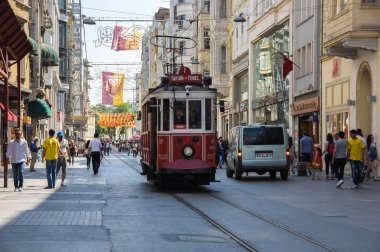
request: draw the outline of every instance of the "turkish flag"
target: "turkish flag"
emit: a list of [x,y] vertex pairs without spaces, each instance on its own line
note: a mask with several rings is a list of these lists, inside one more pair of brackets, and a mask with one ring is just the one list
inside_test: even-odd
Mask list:
[[293,63],[289,58],[282,54],[283,56],[283,79],[285,79],[288,74],[293,70]]

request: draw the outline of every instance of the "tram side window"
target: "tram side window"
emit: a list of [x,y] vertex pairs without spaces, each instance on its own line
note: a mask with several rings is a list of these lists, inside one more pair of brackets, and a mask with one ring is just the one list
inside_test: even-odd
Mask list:
[[159,106],[157,108],[157,130],[160,131],[161,131],[161,100],[157,100]]
[[163,131],[169,131],[169,125],[170,119],[169,121],[170,113],[170,104],[169,99],[164,99],[163,102],[163,107],[162,111],[163,115]]
[[190,100],[189,103],[189,128],[192,129],[201,129],[202,127],[202,101],[200,100]]
[[176,129],[186,129],[186,101],[176,101],[174,104],[174,108],[173,121],[174,123],[173,128]]
[[206,130],[211,130],[211,123],[212,119],[211,106],[212,106],[211,99],[206,99],[206,101],[205,108],[206,106],[205,116],[206,120],[205,121],[206,126]]

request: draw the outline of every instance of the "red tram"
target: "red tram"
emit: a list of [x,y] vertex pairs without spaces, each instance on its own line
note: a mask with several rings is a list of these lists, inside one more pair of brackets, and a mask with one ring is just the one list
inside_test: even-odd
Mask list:
[[191,74],[190,69],[182,66],[178,74],[168,74],[161,79],[161,84],[157,87],[149,90],[148,94],[142,99],[141,123],[142,127],[141,138],[141,156],[142,174],[147,175],[147,180],[156,184],[182,183],[186,185],[207,185],[215,181],[216,164],[215,160],[216,132],[216,111],[215,107],[217,94],[216,89],[210,88],[211,82],[211,77],[204,77],[200,74]]

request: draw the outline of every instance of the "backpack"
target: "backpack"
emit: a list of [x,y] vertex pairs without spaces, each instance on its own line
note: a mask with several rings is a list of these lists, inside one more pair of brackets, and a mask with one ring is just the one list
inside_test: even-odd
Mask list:
[[334,143],[330,143],[329,141],[328,146],[328,154],[333,154],[334,150],[335,146],[334,148]]

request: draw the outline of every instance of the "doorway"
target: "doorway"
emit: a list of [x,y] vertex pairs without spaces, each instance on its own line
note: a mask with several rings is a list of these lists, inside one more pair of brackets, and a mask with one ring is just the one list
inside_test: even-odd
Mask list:
[[372,87],[371,81],[371,77],[370,68],[368,63],[363,63],[359,69],[357,85],[356,86],[356,124],[357,128],[361,128],[364,136],[372,133],[371,129],[372,115],[372,104],[367,99],[372,93],[371,87]]

